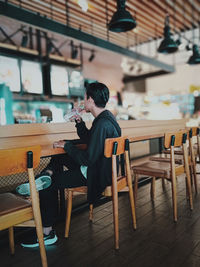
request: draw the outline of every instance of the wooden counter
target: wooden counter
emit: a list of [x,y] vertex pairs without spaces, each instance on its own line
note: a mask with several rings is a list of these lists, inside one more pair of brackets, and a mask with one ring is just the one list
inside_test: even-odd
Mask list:
[[[78,137],[76,130],[75,123],[69,122],[65,123],[56,123],[34,124],[16,124],[12,125],[0,126],[0,149],[12,148],[38,144],[42,146],[42,155],[49,155],[49,150],[54,142],[59,140],[68,139],[77,139]],[[152,138],[163,136],[165,132],[177,130],[184,129],[186,124],[186,120],[183,119],[179,120],[141,120],[119,121],[119,124],[122,130],[122,135],[129,137],[131,141],[136,141]],[[87,122],[86,124],[89,129],[91,126],[91,122]],[[57,154],[60,152],[58,151],[53,150]]]
[[[5,149],[10,148],[21,147],[40,144],[42,148],[41,155],[43,157],[65,153],[62,148],[53,149],[53,143],[56,141],[66,139],[77,139],[75,123],[67,122],[69,123],[61,123],[31,124],[19,124],[3,126],[0,126],[0,149]],[[123,136],[129,137],[131,142],[136,142],[131,144],[130,149],[133,153],[133,157],[149,154],[149,141],[140,143],[135,143],[138,141],[164,136],[164,132],[176,130],[185,128],[185,120],[154,121],[141,120],[139,121],[134,120],[132,121],[119,121],[122,131]],[[14,190],[16,186],[26,181],[24,175],[16,175],[8,179],[5,177],[0,180],[0,191],[2,192]],[[37,171],[39,173],[46,165],[49,161],[49,159],[43,158]],[[91,126],[91,122],[86,124],[89,128]]]

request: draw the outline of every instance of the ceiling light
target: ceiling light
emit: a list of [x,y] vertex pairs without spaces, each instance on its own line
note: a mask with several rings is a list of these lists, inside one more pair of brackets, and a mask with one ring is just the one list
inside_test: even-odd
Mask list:
[[179,46],[183,43],[181,43],[181,39],[179,37],[176,41],[177,46]]
[[72,59],[76,59],[78,55],[78,50],[76,46],[75,47],[73,41],[71,41],[71,57]]
[[129,67],[129,71],[132,72],[134,69],[134,65],[132,65]]
[[117,0],[117,10],[112,17],[112,18],[109,24],[108,23],[108,28],[110,31],[117,32],[125,32],[131,30],[136,27],[136,22],[132,16],[129,11],[125,10],[125,4],[126,0]]
[[47,53],[48,55],[52,52],[53,48],[52,42],[49,40],[47,46]]
[[193,46],[193,54],[189,59],[187,63],[191,65],[200,64],[200,54],[198,46],[195,44]]
[[23,47],[27,47],[28,41],[28,36],[29,35],[25,34],[22,36],[21,45]]
[[138,74],[141,73],[143,69],[142,70],[142,65],[140,63],[138,66],[137,72]]
[[192,50],[192,44],[189,42],[186,46],[186,50],[188,51]]
[[91,54],[88,60],[90,62],[92,62],[94,60],[95,56],[94,49],[93,51],[92,49]]
[[76,59],[78,55],[78,50],[75,46],[72,51],[71,57],[73,58],[71,59]]
[[158,52],[161,53],[167,54],[176,52],[178,50],[178,46],[176,42],[175,42],[171,36],[172,35],[170,31],[169,20],[169,16],[167,15],[165,19],[164,36],[164,38],[160,45],[158,49]]

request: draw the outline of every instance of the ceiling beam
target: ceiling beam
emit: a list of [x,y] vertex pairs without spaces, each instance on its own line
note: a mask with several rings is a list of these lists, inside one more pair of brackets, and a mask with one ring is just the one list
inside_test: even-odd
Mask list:
[[69,37],[73,38],[107,50],[141,61],[149,64],[166,71],[170,72],[174,72],[175,70],[174,66],[165,63],[144,55],[138,53],[117,45],[113,43],[107,41],[93,36],[89,34],[76,29],[74,29],[65,25],[41,16],[40,15],[23,9],[10,4],[4,2],[0,2],[0,15],[6,16],[37,27]]

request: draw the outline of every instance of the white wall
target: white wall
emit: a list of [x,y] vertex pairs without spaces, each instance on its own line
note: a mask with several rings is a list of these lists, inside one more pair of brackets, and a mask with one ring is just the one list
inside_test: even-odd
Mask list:
[[176,71],[175,73],[149,78],[146,81],[146,92],[150,94],[150,90],[154,95],[172,94],[189,93],[189,89],[191,85],[200,86],[200,64],[192,66],[187,64],[183,64],[185,65],[180,65],[176,66]]
[[83,71],[84,77],[88,78],[93,79],[106,84],[110,90],[117,91],[121,91],[123,87],[124,86],[122,81],[123,77],[123,74],[121,66],[121,61],[122,56],[118,54],[110,52],[105,50],[99,49],[97,53],[96,54],[94,61],[88,63],[88,59],[85,55],[84,58]]

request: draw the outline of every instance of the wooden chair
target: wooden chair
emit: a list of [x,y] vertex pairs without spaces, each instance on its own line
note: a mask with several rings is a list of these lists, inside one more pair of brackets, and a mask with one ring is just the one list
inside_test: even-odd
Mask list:
[[[147,175],[152,177],[151,184],[151,197],[154,198],[155,194],[155,182],[156,178],[160,178],[164,179],[164,178],[171,182],[172,188],[172,195],[173,207],[174,221],[177,222],[177,207],[176,184],[176,177],[186,172],[186,182],[187,190],[189,197],[190,207],[192,211],[193,207],[192,195],[191,186],[191,182],[189,169],[188,156],[187,148],[186,143],[187,135],[187,131],[178,131],[180,132],[166,133],[165,136],[164,145],[166,149],[170,148],[170,161],[153,161],[151,160],[139,165],[132,167],[134,175],[134,185],[135,197],[137,196],[138,178],[139,175]],[[175,155],[174,150],[178,147],[182,147],[184,162],[184,164],[176,164],[175,159]]]
[[[118,214],[118,192],[128,187],[133,223],[133,228],[136,229],[136,221],[135,208],[133,192],[131,176],[130,172],[129,153],[129,140],[122,137],[117,138],[110,138],[105,140],[104,153],[105,158],[112,158],[112,185],[107,187],[104,191],[103,196],[112,196],[113,210],[114,233],[115,241],[115,249],[119,249],[119,237]],[[87,186],[67,189],[68,193],[68,200],[66,218],[65,237],[69,237],[69,231],[71,215],[72,207],[72,201],[73,193],[76,192],[87,193]],[[117,168],[116,157],[123,154],[124,156],[125,174],[118,177]],[[94,205],[90,204],[90,208],[89,219],[92,220],[93,218],[93,206]]]
[[29,147],[0,150],[0,176],[5,176],[9,175],[23,172],[28,171],[28,175],[30,187],[31,198],[31,202],[30,202],[10,193],[4,193],[0,194],[0,230],[9,229],[9,242],[11,253],[13,255],[15,251],[14,244],[14,232],[13,227],[21,223],[34,219],[35,223],[38,240],[39,242],[41,259],[43,267],[47,267],[47,260],[43,237],[42,223],[41,218],[39,200],[38,192],[36,190],[35,180],[34,173],[33,169],[39,165],[40,159],[40,154],[41,150],[40,146],[31,146]]
[[[196,194],[197,192],[198,194],[197,179],[196,164],[198,163],[197,158],[199,157],[200,159],[200,145],[199,128],[197,127],[193,127],[189,129],[189,133],[188,137],[189,141],[188,152],[188,160],[191,177],[192,186],[194,184]],[[177,164],[183,164],[183,152],[181,148],[179,148],[174,150],[175,156],[175,160]],[[154,156],[150,158],[151,160],[162,161],[169,161],[170,159],[166,157],[155,156],[154,158]],[[168,149],[162,151],[165,155],[170,154],[170,150]],[[194,144],[195,139],[196,137],[196,141]]]
[[198,156],[199,160],[198,158],[198,163],[200,163],[200,128],[197,128],[197,144],[196,142],[197,148]]

